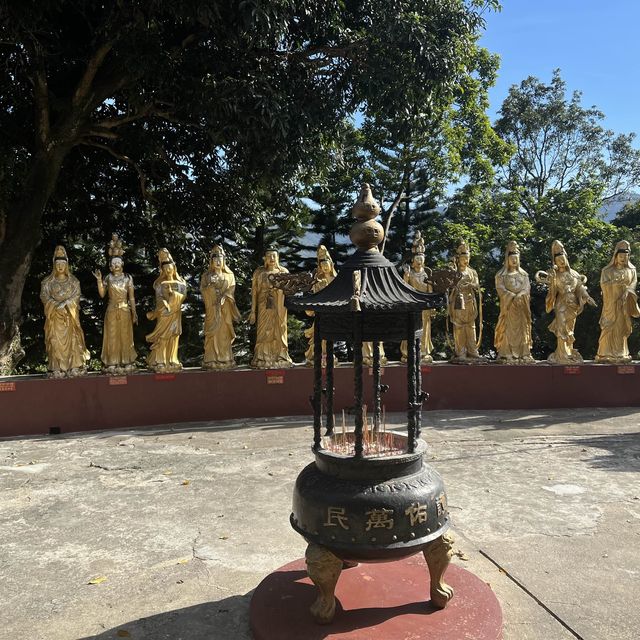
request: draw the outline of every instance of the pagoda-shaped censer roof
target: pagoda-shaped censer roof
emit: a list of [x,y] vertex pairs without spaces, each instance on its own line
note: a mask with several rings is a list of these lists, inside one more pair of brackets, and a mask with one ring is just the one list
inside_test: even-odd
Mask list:
[[374,219],[380,213],[380,205],[373,199],[369,185],[364,184],[357,202],[353,208],[353,214],[357,221],[352,228],[350,236],[357,249],[341,267],[337,276],[329,285],[316,293],[286,298],[286,307],[293,311],[311,311],[330,314],[341,314],[353,311],[378,314],[419,311],[445,306],[446,300],[444,293],[422,293],[404,282],[393,264],[380,253],[378,247],[384,236],[384,228]]

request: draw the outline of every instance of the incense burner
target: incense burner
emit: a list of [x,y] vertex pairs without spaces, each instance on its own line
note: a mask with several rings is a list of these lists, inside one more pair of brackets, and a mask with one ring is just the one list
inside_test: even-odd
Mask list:
[[[424,462],[425,443],[420,438],[422,405],[427,395],[423,391],[420,365],[422,317],[424,310],[444,307],[446,294],[419,291],[403,281],[393,265],[376,248],[383,236],[373,219],[381,211],[368,186],[364,185],[353,210],[357,222],[351,237],[357,248],[331,283],[316,293],[288,296],[285,303],[289,310],[314,314],[314,386],[312,400],[314,416],[313,462],[301,471],[295,486],[290,524],[309,542],[305,555],[309,577],[318,588],[318,596],[310,611],[317,623],[331,623],[335,613],[335,586],[343,568],[357,562],[384,562],[423,552],[431,578],[431,603],[442,609],[453,595],[453,590],[443,582],[443,575],[451,557],[451,543],[445,534],[449,526],[445,488],[439,474]],[[382,341],[407,342],[407,435],[386,432],[381,415],[381,345]],[[348,434],[336,434],[334,414],[333,345],[338,340],[353,344],[354,394],[354,430]],[[365,341],[373,343],[372,365],[373,403],[370,429],[363,400],[363,345]],[[326,341],[326,369],[322,365],[322,341]],[[322,433],[324,415],[326,420],[324,440]],[[370,227],[375,229],[375,235],[364,231]],[[327,393],[323,407],[323,387]]]
[[[315,451],[315,461],[304,468],[297,479],[294,491],[292,513],[290,519],[292,527],[310,543],[322,545],[342,560],[373,562],[392,560],[412,555],[426,548],[431,542],[445,533],[449,526],[445,488],[440,475],[424,461],[425,442],[419,441],[413,453],[380,454],[361,458],[346,457],[324,449]],[[402,448],[406,450],[407,439],[404,435],[392,433],[394,449]]]

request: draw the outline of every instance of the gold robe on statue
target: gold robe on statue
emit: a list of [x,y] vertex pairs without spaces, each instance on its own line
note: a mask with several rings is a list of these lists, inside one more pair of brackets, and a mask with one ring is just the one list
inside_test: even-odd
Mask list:
[[290,367],[292,363],[288,350],[287,312],[284,303],[284,294],[282,290],[272,288],[268,279],[269,273],[289,273],[286,268],[278,266],[272,272],[263,267],[258,267],[253,274],[252,283],[252,296],[255,300],[256,320],[256,339],[253,358],[251,362],[251,367],[264,369]]
[[241,317],[234,299],[235,283],[235,278],[232,272],[227,269],[217,273],[209,270],[202,275],[200,287],[205,306],[205,313],[204,332],[205,338],[203,367],[209,369],[221,369],[233,367],[235,362],[232,350],[232,345],[236,336],[233,323],[239,321]]
[[79,308],[80,294],[80,285],[78,280],[67,271],[63,277],[58,278],[53,273],[42,281],[40,297],[44,306],[45,318],[44,332],[49,372],[65,375],[71,372],[78,372],[84,369],[90,357],[85,345],[84,335],[80,323],[80,312]]
[[602,270],[600,283],[602,292],[603,303],[600,321],[601,330],[596,360],[603,362],[630,362],[631,358],[628,347],[628,338],[632,331],[631,317],[640,317],[636,291],[637,276],[635,267],[631,264],[624,266],[617,266],[612,263]]
[[124,274],[117,276],[108,273],[103,280],[103,284],[108,296],[108,305],[105,315],[103,341],[101,359],[105,366],[110,367],[133,365],[138,355],[134,347],[132,310],[129,301],[129,293],[133,286],[133,281],[130,275]]
[[495,281],[496,289],[500,303],[500,312],[495,331],[494,344],[497,351],[498,359],[509,361],[519,360],[524,361],[532,361],[531,350],[532,346],[531,327],[532,323],[530,308],[530,283],[528,275],[521,267],[511,272],[505,267],[496,274]]
[[178,358],[179,339],[182,332],[182,303],[186,296],[186,282],[180,277],[176,275],[174,280],[167,280],[157,279],[154,285],[156,305],[154,311],[150,313],[156,321],[156,327],[146,338],[147,342],[151,343],[150,352],[147,358],[148,367],[155,370],[179,370],[182,366]]

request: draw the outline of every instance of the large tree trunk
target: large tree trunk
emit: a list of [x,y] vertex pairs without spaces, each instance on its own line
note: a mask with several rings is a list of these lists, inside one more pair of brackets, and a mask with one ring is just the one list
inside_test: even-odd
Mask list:
[[7,208],[6,217],[0,221],[0,375],[10,374],[24,354],[20,344],[21,302],[24,285],[31,266],[33,255],[41,240],[41,222],[44,210],[56,184],[64,158],[68,149],[61,147],[55,147],[46,151],[39,151],[34,154],[30,171],[24,183],[20,199]]

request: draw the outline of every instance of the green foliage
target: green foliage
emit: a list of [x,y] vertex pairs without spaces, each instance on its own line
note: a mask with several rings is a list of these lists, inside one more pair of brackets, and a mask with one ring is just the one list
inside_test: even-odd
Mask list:
[[502,139],[513,146],[514,152],[510,160],[498,171],[499,183],[502,188],[519,194],[522,212],[537,222],[535,215],[541,211],[537,206],[549,190],[582,189],[601,189],[603,200],[615,198],[637,184],[640,176],[640,151],[631,146],[636,134],[615,134],[601,125],[605,115],[595,107],[586,108],[581,105],[581,92],[575,91],[568,99],[566,85],[559,70],[555,70],[550,85],[530,76],[517,85],[512,86],[502,106],[494,128]]
[[[638,242],[639,206],[626,208],[611,226],[598,216],[602,203],[628,191],[640,181],[640,153],[633,146],[634,135],[617,135],[602,126],[603,113],[582,106],[579,92],[569,96],[558,71],[548,85],[531,76],[510,91],[493,128],[487,116],[487,93],[497,76],[498,58],[477,45],[484,10],[499,4],[477,0],[247,1],[229,4],[217,0],[117,3],[24,0],[6,4],[0,19],[0,201],[0,328],[21,319],[26,371],[34,371],[43,362],[42,311],[38,295],[40,280],[50,271],[53,246],[65,243],[83,291],[83,324],[92,353],[99,354],[104,303],[98,297],[91,271],[98,266],[106,271],[105,244],[116,230],[127,244],[126,267],[136,282],[139,316],[136,339],[142,361],[149,324],[143,314],[153,306],[151,285],[157,273],[157,249],[167,245],[189,285],[180,355],[186,365],[197,365],[201,356],[203,307],[198,288],[212,244],[222,242],[237,280],[236,299],[245,316],[249,308],[251,276],[267,246],[279,244],[282,264],[291,271],[313,268],[317,243],[326,244],[338,264],[346,258],[351,208],[360,183],[368,180],[383,206],[383,223],[394,212],[384,254],[401,264],[417,228],[424,233],[428,265],[446,265],[459,238],[469,240],[485,294],[484,352],[491,351],[498,309],[493,278],[502,263],[504,244],[514,237],[522,247],[522,264],[531,275],[550,266],[549,245],[556,237],[565,243],[573,267],[588,276],[592,296],[599,300],[599,272],[620,236]],[[535,356],[542,359],[553,348],[542,288],[533,286]],[[588,356],[596,352],[598,310],[587,309],[578,321],[578,346]],[[289,322],[291,353],[298,362],[307,346],[302,332],[309,319],[291,317]],[[239,363],[250,360],[252,331],[245,319],[237,326]],[[436,352],[447,353],[442,312],[432,320]],[[15,283],[26,278],[22,307],[15,304]],[[4,336],[0,330],[0,367]]]
[[[168,246],[189,283],[183,346],[185,361],[196,362],[202,313],[197,282],[213,241],[225,242],[238,280],[239,303],[244,310],[250,278],[266,243],[277,240],[290,249],[281,258],[290,270],[306,265],[295,240],[313,215],[318,233],[337,249],[337,235],[317,217],[319,212],[337,220],[362,172],[344,138],[360,136],[344,124],[357,115],[368,122],[385,122],[389,132],[405,142],[437,121],[471,86],[470,74],[491,62],[479,55],[476,43],[487,3],[461,0],[417,0],[350,2],[318,0],[226,3],[215,0],[167,2],[105,3],[94,0],[8,2],[0,16],[0,127],[6,134],[0,142],[0,327],[12,327],[22,320],[27,368],[42,360],[41,312],[37,298],[38,282],[48,271],[52,247],[63,242],[68,248],[85,293],[84,324],[90,348],[99,351],[102,308],[89,271],[104,261],[103,246],[113,230],[118,231],[128,244],[127,265],[136,281],[141,310],[149,309],[157,248]],[[135,339],[141,344],[149,327],[142,315]],[[0,333],[0,357],[13,332]],[[26,276],[24,309],[19,299]],[[348,177],[335,171],[350,164]],[[240,329],[242,350],[247,331]],[[33,265],[27,277],[23,265]]]

